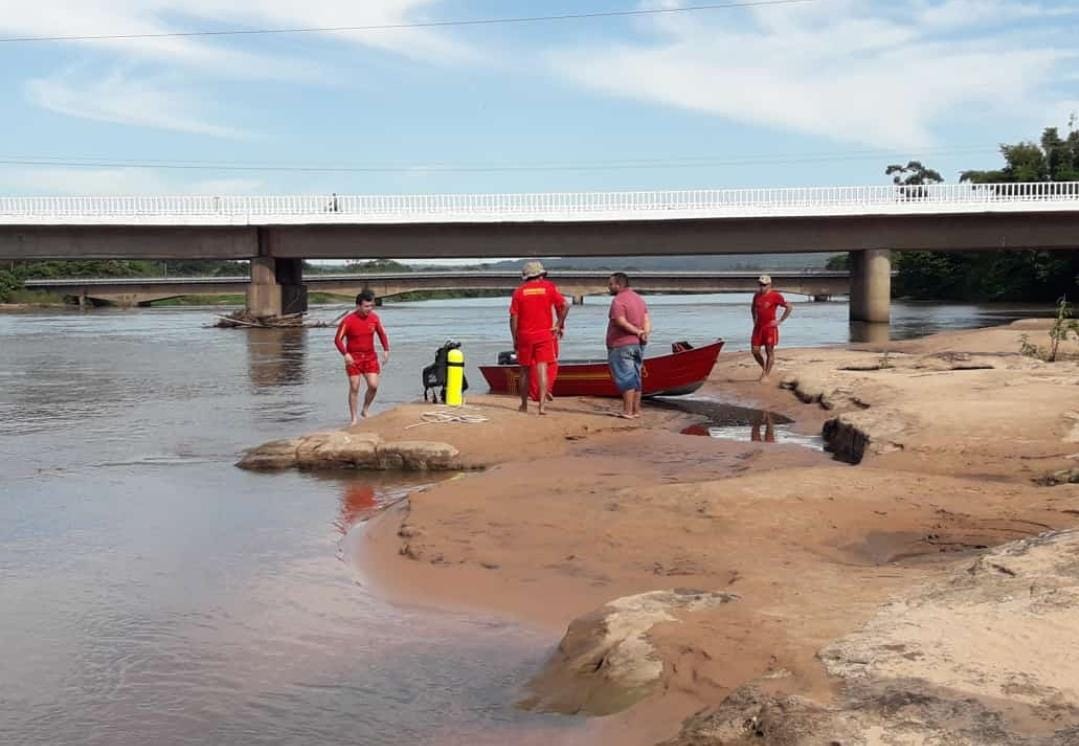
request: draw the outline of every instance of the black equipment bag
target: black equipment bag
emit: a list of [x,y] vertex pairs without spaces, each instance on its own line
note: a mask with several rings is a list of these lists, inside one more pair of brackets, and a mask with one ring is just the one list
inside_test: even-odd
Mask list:
[[[445,402],[445,391],[448,363],[448,354],[450,350],[461,348],[461,343],[447,340],[436,352],[434,363],[424,368],[422,372],[422,381],[424,389],[424,398],[425,402],[429,401],[427,393],[432,392],[430,401],[436,402]],[[463,377],[462,391],[468,391],[467,377]]]

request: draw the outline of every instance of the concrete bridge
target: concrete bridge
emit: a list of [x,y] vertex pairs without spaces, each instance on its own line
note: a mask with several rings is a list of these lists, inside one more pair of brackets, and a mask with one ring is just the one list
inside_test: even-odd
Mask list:
[[[55,292],[76,300],[81,304],[102,302],[126,306],[147,305],[153,302],[183,296],[206,294],[244,294],[250,286],[250,278],[238,277],[114,278],[73,278],[28,280],[26,288]],[[353,274],[317,274],[305,276],[304,283],[309,290],[352,296],[364,289],[371,289],[380,300],[418,291],[471,289],[510,292],[522,282],[519,272],[493,271],[439,271]],[[759,272],[632,272],[631,277],[635,289],[648,293],[681,293],[751,292],[756,289]],[[829,271],[772,271],[771,275],[777,288],[786,293],[805,295],[816,300],[849,293],[849,273]],[[609,272],[563,270],[550,273],[563,293],[582,304],[585,296],[606,294]]]
[[251,282],[247,290],[247,308],[260,316],[306,309],[302,259],[573,256],[851,252],[851,320],[886,323],[890,305],[890,251],[1027,249],[1072,250],[1079,248],[1079,182],[1039,182],[1022,184],[961,184],[549,194],[359,196],[319,195],[284,197],[117,197],[0,198],[0,260],[46,258],[251,259]]

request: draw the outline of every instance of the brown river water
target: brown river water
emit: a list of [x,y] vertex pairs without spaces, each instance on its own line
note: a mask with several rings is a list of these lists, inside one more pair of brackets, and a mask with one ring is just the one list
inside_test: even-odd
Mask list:
[[[373,507],[399,497],[424,479],[361,475],[253,474],[232,466],[242,449],[264,441],[344,424],[344,379],[330,330],[225,330],[202,328],[214,319],[211,309],[57,312],[0,314],[0,744],[340,743],[344,744],[569,743],[582,731],[580,719],[521,712],[513,706],[521,685],[556,643],[552,633],[489,617],[390,604],[372,593],[349,556]],[[485,389],[475,366],[508,346],[504,298],[388,305],[380,311],[395,348],[376,409],[420,397],[419,372],[446,338],[463,340],[473,389]],[[729,350],[746,348],[748,309],[740,295],[650,298],[660,349],[677,339],[727,338]],[[998,323],[1029,314],[1032,309],[896,305],[893,336]],[[784,345],[822,345],[848,342],[845,303],[800,304],[784,332]],[[563,354],[577,358],[600,352],[606,306],[600,298],[572,311]],[[313,315],[331,320],[342,308],[320,308]]]

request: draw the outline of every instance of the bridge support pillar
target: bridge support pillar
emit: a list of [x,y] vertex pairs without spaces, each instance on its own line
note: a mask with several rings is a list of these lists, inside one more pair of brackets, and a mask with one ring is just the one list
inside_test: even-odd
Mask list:
[[850,251],[850,320],[855,322],[886,323],[890,321],[891,271],[890,251],[872,248],[871,250]]
[[307,288],[302,283],[302,259],[280,259],[269,256],[261,256],[252,259],[250,267],[251,281],[246,294],[246,310],[252,315],[258,317],[276,316],[306,312],[307,308]]

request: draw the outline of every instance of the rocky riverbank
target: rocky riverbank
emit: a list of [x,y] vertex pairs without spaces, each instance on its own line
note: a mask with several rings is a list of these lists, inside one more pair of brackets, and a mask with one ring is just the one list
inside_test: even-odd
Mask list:
[[749,425],[742,440],[682,435],[693,415],[649,408],[641,425],[610,418],[602,402],[556,401],[551,418],[521,417],[507,400],[479,398],[483,422],[421,425],[423,407],[404,407],[366,422],[353,436],[386,442],[428,438],[458,451],[446,467],[484,470],[428,489],[371,522],[359,564],[387,594],[414,602],[479,607],[544,624],[565,640],[522,697],[527,707],[602,714],[599,742],[703,744],[888,743],[893,731],[912,743],[1070,743],[1079,703],[1060,650],[1079,645],[1079,631],[1061,620],[1078,616],[1074,533],[1035,537],[1079,524],[1079,485],[1070,483],[1079,453],[1079,345],[1069,343],[1064,362],[1049,364],[1019,355],[1020,336],[1045,334],[1044,326],[1028,324],[944,335],[882,348],[782,350],[774,383],[758,384],[754,362],[744,353],[724,354],[702,396],[753,405],[795,419],[794,431],[823,434],[830,452],[797,444],[753,442]]

